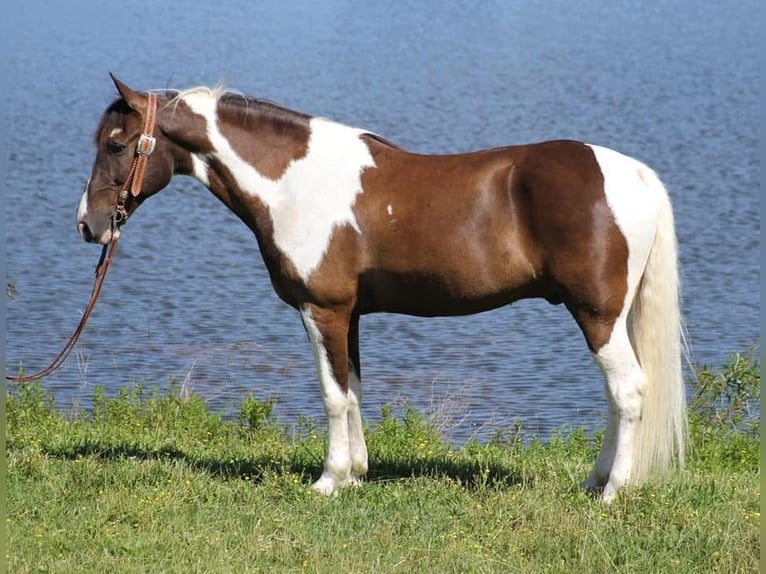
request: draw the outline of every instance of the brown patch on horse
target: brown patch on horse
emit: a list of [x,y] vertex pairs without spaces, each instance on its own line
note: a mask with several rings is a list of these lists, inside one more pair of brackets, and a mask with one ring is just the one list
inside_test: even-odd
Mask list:
[[[280,179],[292,162],[307,155],[310,135],[309,116],[288,110],[279,106],[241,96],[226,94],[219,99],[217,108],[218,126],[222,134],[228,141],[237,154],[256,169],[262,176],[275,181]],[[255,132],[259,137],[252,137]]]
[[627,241],[618,227],[605,195],[603,175],[591,148],[578,142],[557,141],[527,146],[531,149],[520,169],[518,196],[528,196],[527,218],[532,235],[546,252],[545,273],[556,286],[564,302],[580,326],[592,351],[596,351],[608,342],[614,322],[622,311],[627,291],[627,272],[628,249]]
[[364,259],[360,277],[359,312],[390,311],[424,316],[469,314],[497,307],[524,297],[552,295],[538,282],[543,267],[538,250],[521,221],[511,189],[522,150],[507,148],[450,156],[427,156],[408,153],[383,141],[371,139],[367,142],[377,166],[363,173],[364,192],[359,196],[354,208],[364,240]]
[[308,282],[308,291],[311,295],[311,301],[322,306],[331,307],[343,306],[351,304],[356,306],[359,293],[359,275],[363,267],[363,237],[348,224],[334,227],[326,253],[321,265],[311,275]]
[[207,121],[204,117],[193,112],[183,100],[171,99],[164,107],[168,116],[167,125],[163,125],[163,130],[170,140],[176,143],[183,140],[183,147],[186,152],[197,154],[205,154],[213,152],[214,148],[207,135]]

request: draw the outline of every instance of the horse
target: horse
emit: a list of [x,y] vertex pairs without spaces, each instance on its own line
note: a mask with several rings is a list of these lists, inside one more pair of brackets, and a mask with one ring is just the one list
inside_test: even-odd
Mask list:
[[[600,451],[581,487],[606,503],[623,487],[683,466],[687,426],[681,362],[683,346],[677,242],[669,193],[654,171],[639,161],[608,148],[571,140],[556,140],[447,155],[426,155],[410,152],[376,134],[219,87],[137,92],[112,75],[118,95],[101,117],[95,133],[96,158],[77,210],[77,229],[84,240],[105,245],[118,238],[126,221],[144,201],[167,186],[175,175],[193,176],[253,231],[276,295],[298,311],[312,348],[328,425],[328,444],[323,471],[311,488],[325,495],[336,494],[342,486],[359,485],[369,466],[360,410],[362,397],[358,326],[362,315],[381,312],[424,317],[465,315],[491,310],[524,298],[541,298],[570,311],[603,375],[609,413]],[[136,171],[135,161],[149,159]],[[138,185],[133,172],[141,172]]]

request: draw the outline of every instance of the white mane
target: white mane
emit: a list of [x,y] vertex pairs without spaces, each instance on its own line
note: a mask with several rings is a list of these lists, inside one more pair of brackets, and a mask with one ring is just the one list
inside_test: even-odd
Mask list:
[[226,88],[222,82],[220,82],[214,87],[202,86],[198,86],[177,91],[176,95],[168,102],[168,105],[177,105],[178,102],[190,96],[195,96],[204,95],[216,100],[220,99],[222,96],[230,94],[240,96],[246,99],[246,97],[242,92]]
[[240,97],[246,102],[248,102],[247,96],[243,93],[239,91],[226,88],[221,81],[215,87],[203,86],[198,86],[181,90],[177,90],[175,95],[167,102],[166,107],[172,107],[174,112],[181,101],[188,98],[192,98],[201,96],[209,98],[214,101],[218,101],[223,95],[235,95]]

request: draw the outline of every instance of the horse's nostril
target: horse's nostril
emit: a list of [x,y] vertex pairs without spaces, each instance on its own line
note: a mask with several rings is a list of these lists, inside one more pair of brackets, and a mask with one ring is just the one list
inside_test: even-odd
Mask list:
[[85,241],[90,242],[93,240],[93,236],[88,226],[85,222],[78,222],[78,231]]

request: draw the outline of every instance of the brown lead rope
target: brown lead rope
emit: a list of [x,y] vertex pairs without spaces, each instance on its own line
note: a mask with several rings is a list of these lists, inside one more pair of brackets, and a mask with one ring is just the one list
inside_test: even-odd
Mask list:
[[85,327],[99,296],[119,238],[117,231],[118,225],[126,220],[128,215],[125,206],[129,190],[132,197],[136,197],[140,194],[144,177],[146,164],[155,147],[155,139],[153,135],[157,105],[157,98],[155,94],[149,92],[144,129],[137,143],[136,153],[127,178],[119,194],[115,207],[115,211],[111,219],[111,241],[104,246],[95,273],[95,279],[90,299],[78,326],[61,351],[54,359],[49,366],[31,375],[5,375],[6,380],[17,382],[27,382],[40,379],[53,373],[61,367],[71,352]]
[[90,299],[78,326],[61,351],[47,367],[38,372],[31,375],[22,375],[18,376],[6,375],[7,380],[15,382],[27,382],[40,379],[53,373],[61,367],[71,352],[84,329],[99,296],[109,267],[112,261],[114,252],[118,242],[119,236],[115,237],[116,221],[112,226],[113,233],[111,242],[104,246],[95,273],[95,279]]

